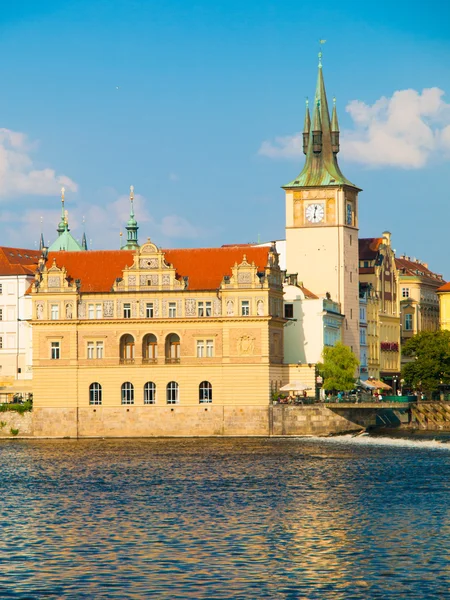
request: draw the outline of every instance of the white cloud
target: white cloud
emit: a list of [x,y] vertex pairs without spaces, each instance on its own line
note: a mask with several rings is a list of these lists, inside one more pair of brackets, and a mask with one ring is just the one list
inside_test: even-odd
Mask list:
[[[382,97],[371,106],[355,99],[345,107],[353,121],[353,129],[343,131],[341,135],[341,147],[343,158],[373,167],[385,167],[420,168],[425,166],[432,153],[442,150],[450,157],[450,105],[443,101],[444,92],[437,87],[417,91],[412,89],[397,91],[389,98]],[[277,137],[274,142],[264,141],[259,150],[259,154],[273,158],[298,158],[302,153],[302,134],[298,133],[291,136]]]
[[198,230],[187,220],[183,217],[176,215],[170,215],[163,218],[160,227],[162,233],[169,238],[173,238],[192,239],[198,237]]
[[37,147],[36,143],[30,143],[26,135],[22,133],[0,127],[0,196],[9,197],[25,194],[30,195],[49,195],[58,193],[62,185],[68,190],[77,191],[77,184],[71,179],[64,175],[57,175],[53,169],[49,168],[39,169],[35,168],[31,155]]

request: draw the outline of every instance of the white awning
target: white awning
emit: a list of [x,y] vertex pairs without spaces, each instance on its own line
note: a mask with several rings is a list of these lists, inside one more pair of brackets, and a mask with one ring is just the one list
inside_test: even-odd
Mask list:
[[311,387],[306,385],[299,381],[293,381],[281,387],[279,391],[282,392],[292,392],[303,391],[312,389]]

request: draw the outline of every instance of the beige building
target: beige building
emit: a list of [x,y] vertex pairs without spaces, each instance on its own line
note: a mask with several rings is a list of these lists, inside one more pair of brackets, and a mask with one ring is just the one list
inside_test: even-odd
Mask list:
[[330,117],[322,70],[321,55],[319,55],[319,69],[312,120],[307,106],[303,136],[303,150],[306,157],[304,168],[296,178],[283,187],[286,193],[286,267],[288,276],[295,273],[308,289],[319,298],[329,298],[340,306],[340,311],[344,316],[342,331],[342,341],[351,348],[359,359],[359,290],[358,267],[358,194],[361,190],[343,176],[336,157],[339,151],[339,127],[335,105]]
[[209,249],[159,250],[150,240],[137,250],[73,252],[54,252],[41,260],[40,269],[30,292],[33,303],[34,399],[35,432],[42,436],[235,435],[268,432],[268,409],[272,391],[288,380],[283,372],[282,274],[278,266],[278,254],[270,247],[228,247]]
[[399,276],[395,261],[395,255],[391,245],[391,236],[390,232],[384,232],[381,238],[363,238],[359,240],[359,275],[361,283],[368,291],[367,317],[368,343],[368,361],[369,377],[380,378],[393,387],[395,392],[398,387],[400,380],[400,307],[398,291]]
[[403,255],[395,260],[399,275],[399,289],[402,331],[402,343],[406,342],[412,336],[422,331],[435,331],[439,329],[439,301],[437,289],[446,284],[441,275],[434,273],[429,269],[427,264]]

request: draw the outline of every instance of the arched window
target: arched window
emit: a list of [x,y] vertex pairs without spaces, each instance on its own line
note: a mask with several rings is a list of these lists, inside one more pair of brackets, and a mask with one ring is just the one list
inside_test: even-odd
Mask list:
[[120,344],[120,363],[127,364],[134,363],[135,353],[135,341],[133,336],[129,334],[126,334],[121,337]]
[[92,405],[101,405],[102,403],[102,387],[99,383],[95,382],[89,386],[89,404]]
[[167,384],[166,393],[167,404],[175,404],[179,403],[179,387],[177,382],[172,381]]
[[133,384],[129,382],[126,382],[122,384],[121,389],[121,404],[124,405],[129,405],[134,404],[134,388]]
[[199,388],[199,402],[202,403],[211,403],[212,401],[212,387],[211,383],[207,381],[204,381],[200,383]]
[[142,349],[143,363],[157,363],[157,337],[153,334],[146,334],[143,339],[143,347]]
[[147,382],[144,386],[144,404],[155,404],[156,400],[156,387],[155,383],[151,382]]
[[170,363],[174,364],[180,362],[180,337],[176,334],[169,334],[166,339],[166,349],[165,347],[166,353],[165,352],[166,359],[166,363]]

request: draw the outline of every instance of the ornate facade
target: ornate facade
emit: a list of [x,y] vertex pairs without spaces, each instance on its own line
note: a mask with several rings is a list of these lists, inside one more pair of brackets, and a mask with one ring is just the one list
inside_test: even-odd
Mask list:
[[369,292],[371,305],[367,315],[368,342],[368,359],[369,377],[382,378],[395,389],[398,385],[400,376],[400,308],[398,290],[399,275],[395,262],[395,255],[391,245],[391,236],[390,232],[384,232],[382,238],[364,238],[359,240],[359,265],[360,281]]
[[43,258],[32,289],[34,339],[34,388],[36,428],[37,435],[99,436],[118,435],[203,435],[266,432],[271,389],[283,380],[283,353],[282,274],[278,266],[278,255],[271,248],[231,247],[211,249],[161,250],[149,241],[136,251],[54,252]]

